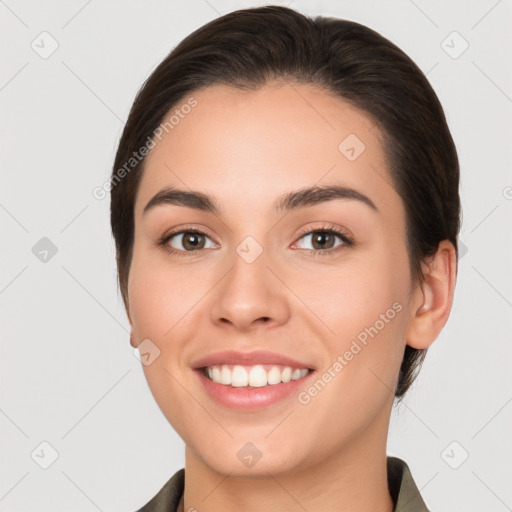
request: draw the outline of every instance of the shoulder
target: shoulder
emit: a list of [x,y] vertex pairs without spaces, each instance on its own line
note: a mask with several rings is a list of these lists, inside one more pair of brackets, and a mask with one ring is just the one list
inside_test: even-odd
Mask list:
[[389,490],[395,504],[394,512],[430,512],[422,498],[420,492],[415,483],[410,470],[406,462],[399,458],[387,456],[388,484]]
[[183,467],[175,473],[165,484],[153,498],[141,508],[135,512],[175,512],[177,508],[184,489],[184,481],[185,471]]

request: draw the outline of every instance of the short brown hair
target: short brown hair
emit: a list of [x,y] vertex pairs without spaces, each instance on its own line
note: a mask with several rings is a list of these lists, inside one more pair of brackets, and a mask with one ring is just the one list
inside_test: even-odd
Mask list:
[[[127,287],[134,240],[134,206],[145,160],[136,161],[132,169],[120,176],[118,172],[153,134],[171,108],[193,91],[216,84],[227,85],[242,89],[255,90],[277,77],[317,86],[369,114],[375,121],[383,138],[388,169],[395,188],[403,200],[406,212],[407,238],[411,275],[415,281],[422,280],[421,262],[436,253],[440,241],[447,239],[457,248],[457,238],[460,227],[459,167],[456,150],[441,104],[424,74],[406,54],[390,41],[366,26],[347,20],[319,16],[311,18],[285,7],[269,6],[235,11],[220,17],[196,30],[175,47],[145,82],[136,96],[118,146],[111,178],[111,225],[116,247],[119,285],[126,308],[128,304]],[[427,351],[406,346],[394,396],[401,398],[415,378]]]

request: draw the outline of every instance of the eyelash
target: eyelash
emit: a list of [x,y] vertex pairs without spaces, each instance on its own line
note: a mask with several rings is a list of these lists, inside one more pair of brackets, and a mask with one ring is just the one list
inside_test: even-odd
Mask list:
[[[338,251],[344,247],[353,247],[355,243],[352,238],[335,226],[331,225],[324,225],[324,226],[303,232],[299,235],[298,239],[300,239],[307,235],[315,233],[322,233],[333,234],[337,236],[342,240],[343,244],[337,246],[326,250],[318,250],[300,249],[309,252],[311,257],[326,256]],[[175,235],[195,233],[207,236],[207,234],[195,228],[185,226],[176,231],[166,234],[160,239],[158,240],[157,245],[164,248],[169,254],[186,257],[194,253],[200,252],[201,249],[194,251],[186,251],[173,248],[168,245],[169,242]]]

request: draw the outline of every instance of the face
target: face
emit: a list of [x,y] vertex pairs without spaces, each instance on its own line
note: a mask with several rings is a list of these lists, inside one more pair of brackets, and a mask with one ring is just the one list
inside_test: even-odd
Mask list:
[[[405,233],[405,210],[387,171],[378,131],[371,119],[362,112],[312,86],[273,83],[251,93],[217,85],[193,93],[197,105],[165,134],[148,156],[136,200],[134,249],[128,284],[129,314],[135,347],[144,340],[149,364],[143,366],[149,386],[164,415],[186,443],[188,456],[216,471],[242,475],[275,474],[306,469],[358,453],[384,449],[390,412],[412,309],[412,293]],[[177,194],[176,190],[202,194],[199,199]]]

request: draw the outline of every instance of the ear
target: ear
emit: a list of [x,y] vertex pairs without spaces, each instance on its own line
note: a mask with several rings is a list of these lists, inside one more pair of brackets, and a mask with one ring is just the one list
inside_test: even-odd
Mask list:
[[138,344],[135,339],[133,324],[131,320],[129,309],[127,307],[126,312],[127,310],[127,315],[130,326],[130,344],[133,348],[137,348]]
[[137,348],[138,344],[136,343],[133,331],[133,329],[131,329],[130,334],[130,344],[133,348]]
[[129,323],[130,327],[130,344],[133,348],[137,348],[138,344],[137,342],[136,344],[135,338],[133,324],[131,319],[130,310],[129,304],[125,304],[125,309]]
[[457,258],[455,248],[449,240],[443,240],[439,245],[436,254],[424,266],[424,281],[414,290],[411,317],[406,336],[407,345],[417,349],[424,349],[429,347],[437,338],[448,319],[451,310],[456,280],[457,266]]

